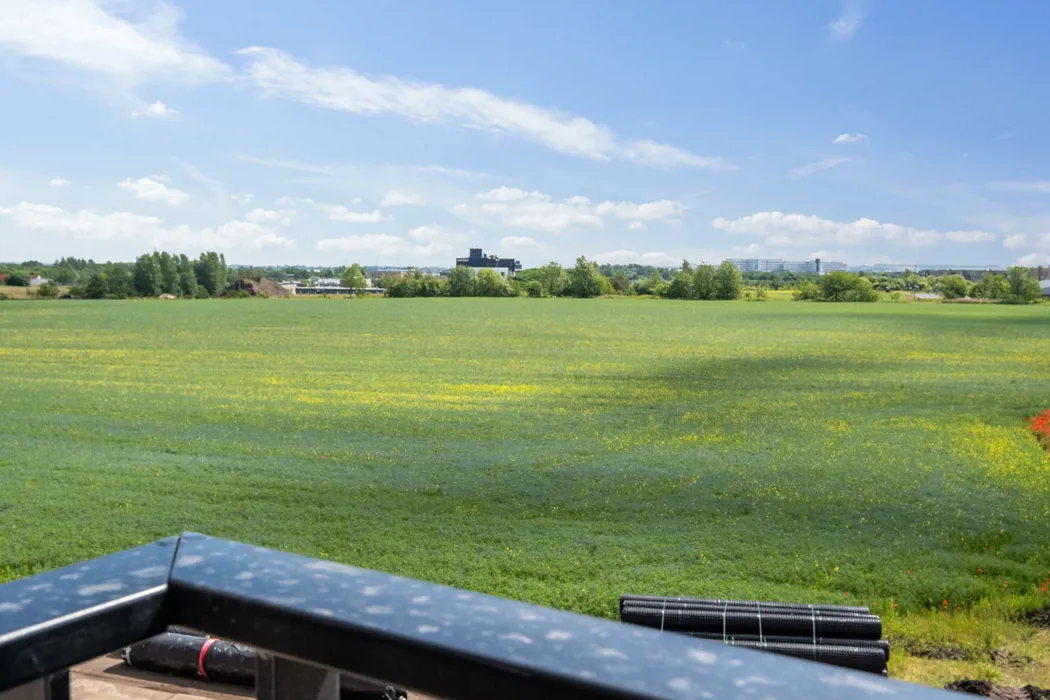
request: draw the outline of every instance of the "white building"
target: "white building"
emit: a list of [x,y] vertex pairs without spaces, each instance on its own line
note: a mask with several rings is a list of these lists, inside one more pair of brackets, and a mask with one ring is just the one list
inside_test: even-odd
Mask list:
[[786,261],[779,259],[729,259],[743,272],[762,272],[781,273],[785,272],[822,274],[835,271],[846,271],[847,267],[845,263],[816,259],[808,261]]

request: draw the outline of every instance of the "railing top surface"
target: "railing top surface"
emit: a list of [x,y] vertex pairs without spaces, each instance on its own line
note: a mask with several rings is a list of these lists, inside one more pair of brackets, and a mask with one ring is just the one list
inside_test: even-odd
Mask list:
[[[167,600],[160,624],[182,624],[281,654],[438,695],[482,697],[496,689],[508,697],[609,697],[784,698],[899,697],[911,699],[945,697],[943,691],[882,679],[875,676],[565,612],[187,532],[181,538],[172,564],[173,539],[0,586],[0,608],[16,596],[27,606],[16,618],[0,614],[0,662],[5,660],[4,639],[18,633],[14,620],[46,628],[52,610],[64,616],[167,579]],[[53,587],[52,604],[39,605],[27,594],[42,583]],[[63,578],[75,574],[94,575],[84,595],[82,579]],[[67,666],[91,657],[69,659]],[[0,691],[5,685],[0,663]],[[62,589],[70,599],[57,600]]]

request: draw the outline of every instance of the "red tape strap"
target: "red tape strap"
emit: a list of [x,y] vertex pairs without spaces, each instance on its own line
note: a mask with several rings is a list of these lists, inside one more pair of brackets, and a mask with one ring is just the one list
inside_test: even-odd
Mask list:
[[218,640],[214,638],[209,637],[205,641],[200,652],[198,662],[198,672],[201,677],[207,680],[208,678],[204,664],[206,654],[211,645]]

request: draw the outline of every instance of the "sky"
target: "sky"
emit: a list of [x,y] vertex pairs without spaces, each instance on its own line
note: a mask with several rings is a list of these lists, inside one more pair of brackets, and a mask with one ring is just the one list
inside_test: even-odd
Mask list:
[[152,249],[194,254],[216,249],[234,264],[368,264],[450,266],[472,246],[534,266],[583,256],[603,262],[667,265],[745,257],[836,260],[855,265],[885,263],[965,265],[1050,264],[1050,41],[1050,4],[1025,0],[800,0],[796,2],[669,0],[538,0],[501,2],[416,0],[0,0],[0,261],[51,260],[64,256],[126,261]]

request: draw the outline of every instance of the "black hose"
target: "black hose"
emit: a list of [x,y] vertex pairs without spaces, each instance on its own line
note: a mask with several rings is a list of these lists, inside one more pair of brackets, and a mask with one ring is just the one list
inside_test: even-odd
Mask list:
[[716,607],[720,610],[724,608],[757,609],[776,611],[807,612],[813,611],[831,614],[870,614],[870,609],[865,606],[815,605],[797,603],[768,602],[749,600],[738,600],[651,596],[625,594],[620,596],[620,610],[627,606],[636,607],[650,607],[654,606],[670,608],[675,607]]
[[626,606],[621,612],[621,621],[669,631],[698,632],[739,635],[746,634],[763,636],[770,635],[803,637],[809,639],[815,637],[852,638],[877,640],[881,638],[882,628],[881,621],[877,616],[860,614],[827,616],[820,613],[749,611],[729,608],[724,610],[696,609],[668,609]]
[[801,643],[766,643],[753,641],[726,642],[733,646],[765,651],[772,653],[815,661],[827,664],[875,673],[883,673],[886,669],[886,659],[881,649],[870,647],[839,645],[817,645]]
[[[256,655],[253,649],[226,641],[181,633],[168,632],[123,649],[123,661],[132,667],[186,677],[204,678],[212,681],[251,686],[255,684]],[[399,700],[407,697],[403,690],[378,685],[350,676],[340,675],[340,695],[343,700],[371,698],[377,700]]]
[[[685,632],[684,634],[691,637],[717,641],[724,641],[728,643],[741,642],[757,642],[764,641],[768,643],[806,644],[813,644],[812,638],[787,636],[767,636],[760,638],[756,635],[729,635],[724,639],[720,633]],[[882,650],[884,657],[888,661],[890,657],[890,648],[888,640],[845,639],[822,637],[816,637],[816,645],[824,645],[877,648]]]
[[720,613],[724,610],[740,612],[756,613],[778,613],[811,615],[815,613],[828,617],[834,616],[849,617],[860,615],[871,615],[867,612],[834,609],[802,608],[787,608],[764,603],[760,605],[738,605],[701,602],[671,602],[665,603],[654,601],[635,601],[631,600],[625,605],[634,608],[649,608],[659,610],[712,610]]

